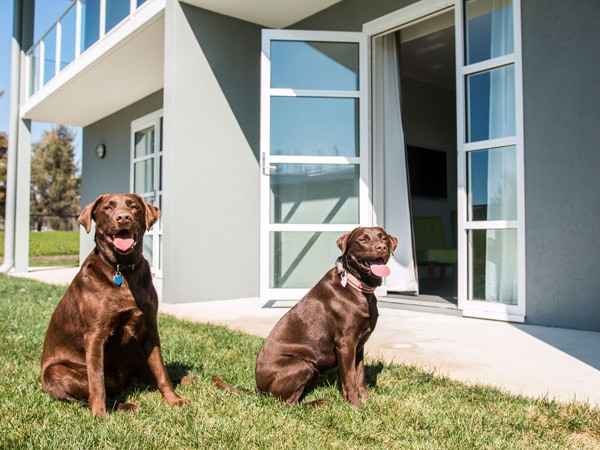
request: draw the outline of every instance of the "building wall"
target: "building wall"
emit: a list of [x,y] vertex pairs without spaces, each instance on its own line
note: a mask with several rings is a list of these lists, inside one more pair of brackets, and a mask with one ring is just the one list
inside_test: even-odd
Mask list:
[[[130,192],[131,144],[131,121],[163,108],[163,91],[161,90],[99,121],[86,127],[82,131],[82,191],[81,202],[82,208],[95,200],[98,195],[112,193]],[[93,249],[93,236],[89,236],[84,233],[80,233],[81,254],[82,258]],[[106,148],[106,156],[100,160],[95,153],[95,149],[98,144],[104,144]]]
[[164,197],[163,301],[170,303],[205,301],[258,296],[259,290],[259,126],[260,47],[261,29],[256,25],[213,13],[173,0],[167,0],[165,17],[165,42]]
[[598,172],[600,165],[599,123],[600,119],[600,60],[598,49],[600,38],[600,8],[596,0],[569,2],[558,0],[528,0],[522,2],[525,139],[525,162],[527,285],[527,322],[600,331],[600,291],[596,282],[600,257],[598,233],[600,220],[600,179]]

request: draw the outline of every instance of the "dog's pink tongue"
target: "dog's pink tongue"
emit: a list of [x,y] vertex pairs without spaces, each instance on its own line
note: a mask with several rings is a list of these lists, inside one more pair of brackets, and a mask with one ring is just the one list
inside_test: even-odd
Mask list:
[[115,247],[122,251],[127,251],[133,245],[134,241],[134,239],[130,237],[125,238],[119,237],[115,237],[114,239],[114,243]]
[[370,266],[371,272],[375,275],[379,277],[385,277],[389,275],[390,273],[390,269],[384,264],[383,260],[379,259],[370,262]]

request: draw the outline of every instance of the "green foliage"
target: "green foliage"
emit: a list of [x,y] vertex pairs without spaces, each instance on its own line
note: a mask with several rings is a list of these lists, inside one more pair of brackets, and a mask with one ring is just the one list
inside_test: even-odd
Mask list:
[[59,125],[45,132],[43,138],[35,144],[31,164],[31,187],[32,191],[31,210],[33,217],[47,217],[37,220],[37,228],[40,229],[44,226],[54,229],[73,230],[78,226],[74,220],[64,221],[55,216],[76,216],[80,211],[81,178],[74,160],[74,149],[73,142],[75,135],[72,129]]
[[216,373],[233,385],[254,387],[254,364],[262,339],[211,325],[189,323],[160,315],[159,320],[164,358],[172,377],[188,374],[198,377],[194,383],[176,388],[177,392],[192,403],[190,408],[172,408],[165,404],[156,390],[135,382],[125,393],[124,398],[140,405],[140,411],[127,413],[110,411],[107,420],[95,420],[84,406],[55,401],[42,391],[39,378],[39,363],[46,325],[65,288],[0,275],[0,418],[0,448],[54,448],[193,449],[197,448],[238,449],[332,449],[585,449],[600,448],[600,409],[576,403],[562,404],[545,399],[535,400],[509,395],[492,388],[465,385],[415,368],[367,360],[370,399],[358,410],[341,398],[337,371],[325,373],[305,400],[324,398],[331,401],[322,408],[290,407],[269,396],[237,394],[220,391],[212,385],[211,376]]

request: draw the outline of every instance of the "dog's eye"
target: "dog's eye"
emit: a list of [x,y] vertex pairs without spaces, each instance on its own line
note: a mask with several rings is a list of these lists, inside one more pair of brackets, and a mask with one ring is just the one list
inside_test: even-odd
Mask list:
[[113,210],[112,205],[108,204],[104,206],[103,210],[107,212]]

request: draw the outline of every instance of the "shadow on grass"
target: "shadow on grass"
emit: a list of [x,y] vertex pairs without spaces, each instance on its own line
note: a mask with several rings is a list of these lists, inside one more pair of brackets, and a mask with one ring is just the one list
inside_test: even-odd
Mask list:
[[[126,404],[131,397],[135,394],[146,392],[153,392],[158,390],[156,383],[149,383],[137,377],[133,377],[130,383],[122,389],[115,393],[111,393],[110,398],[107,402],[109,411],[115,411],[119,404]],[[194,381],[196,377],[190,376],[189,373],[195,367],[179,362],[166,364],[167,371],[174,387],[183,384],[187,384]]]
[[[301,402],[308,394],[321,387],[330,387],[335,386],[338,391],[341,391],[341,380],[338,367],[336,367],[327,371],[315,379],[312,383],[308,385],[301,399]],[[380,360],[373,365],[369,365],[365,364],[366,384],[368,388],[372,388],[376,387],[379,374],[383,371],[384,365]]]

